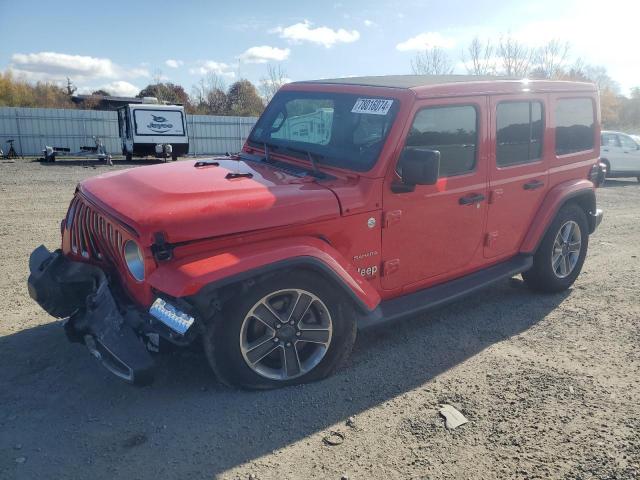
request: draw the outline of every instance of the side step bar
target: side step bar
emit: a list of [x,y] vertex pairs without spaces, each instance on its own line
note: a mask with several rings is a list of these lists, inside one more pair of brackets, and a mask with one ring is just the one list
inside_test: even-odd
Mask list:
[[361,319],[358,326],[363,329],[412,316],[430,310],[437,308],[480,290],[497,282],[528,270],[533,264],[533,257],[529,255],[519,255],[509,260],[457,279],[393,299],[382,302],[372,314]]

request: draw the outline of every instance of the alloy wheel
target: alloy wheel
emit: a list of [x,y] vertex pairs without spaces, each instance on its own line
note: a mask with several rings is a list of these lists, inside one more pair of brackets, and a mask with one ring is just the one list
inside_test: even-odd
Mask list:
[[323,301],[310,292],[299,289],[287,289],[271,293],[262,298],[252,307],[244,318],[240,332],[240,346],[242,355],[247,365],[256,373],[266,378],[283,381],[293,379],[306,374],[318,365],[324,357],[331,343],[333,327],[330,313]]
[[564,223],[559,230],[555,238],[553,246],[551,262],[553,271],[558,278],[567,278],[573,271],[578,261],[581,252],[582,240],[580,228],[577,222],[571,220]]

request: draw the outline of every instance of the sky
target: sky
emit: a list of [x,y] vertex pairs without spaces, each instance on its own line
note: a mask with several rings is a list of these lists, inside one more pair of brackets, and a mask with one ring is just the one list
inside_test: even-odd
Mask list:
[[228,85],[242,77],[257,83],[266,76],[268,65],[279,66],[289,80],[302,80],[350,76],[411,73],[410,59],[418,52],[434,46],[444,49],[452,59],[456,73],[467,73],[460,55],[474,36],[495,41],[502,35],[510,35],[533,48],[555,38],[571,43],[570,58],[582,58],[586,63],[605,66],[610,76],[619,83],[624,94],[640,83],[640,0],[538,0],[534,1],[460,0],[437,1],[427,0],[385,0],[267,1],[113,0],[97,2],[90,0],[39,1],[25,0],[0,0],[0,71],[9,71],[30,81],[65,82],[68,76],[83,94],[100,88],[116,95],[133,95],[156,79],[182,84],[188,92],[205,76],[214,72]]

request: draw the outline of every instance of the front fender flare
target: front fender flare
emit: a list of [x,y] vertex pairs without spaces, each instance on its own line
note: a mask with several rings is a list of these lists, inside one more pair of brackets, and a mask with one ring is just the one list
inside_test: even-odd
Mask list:
[[561,183],[552,188],[547,194],[535,216],[520,248],[520,252],[530,254],[535,253],[539,244],[557,213],[564,204],[573,199],[577,200],[580,199],[580,204],[585,206],[588,213],[595,213],[595,191],[593,183],[589,180],[583,179],[579,180],[573,180]]
[[309,268],[327,276],[348,294],[363,313],[372,312],[381,301],[378,293],[337,250],[323,240],[313,237],[295,237],[248,244],[219,251],[176,260],[162,264],[150,274],[148,281],[153,288],[175,297],[185,297],[194,295],[206,286],[210,288],[222,287],[260,275],[285,268]]

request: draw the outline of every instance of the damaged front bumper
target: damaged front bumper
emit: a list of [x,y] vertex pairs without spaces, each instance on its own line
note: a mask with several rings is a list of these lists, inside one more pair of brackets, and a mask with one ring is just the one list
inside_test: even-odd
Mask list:
[[[111,288],[107,277],[101,269],[93,265],[69,260],[60,251],[50,252],[42,245],[32,252],[29,264],[31,273],[28,280],[29,294],[41,307],[54,317],[63,318],[65,331],[70,341],[84,343],[92,355],[100,361],[102,365],[119,378],[137,385],[145,385],[153,382],[155,366],[148,349],[157,350],[160,337],[167,338],[174,343],[190,344],[188,330],[194,318],[161,300],[162,308],[152,308],[151,314],[118,300]],[[174,323],[179,320],[181,324],[180,332],[173,331]]]

